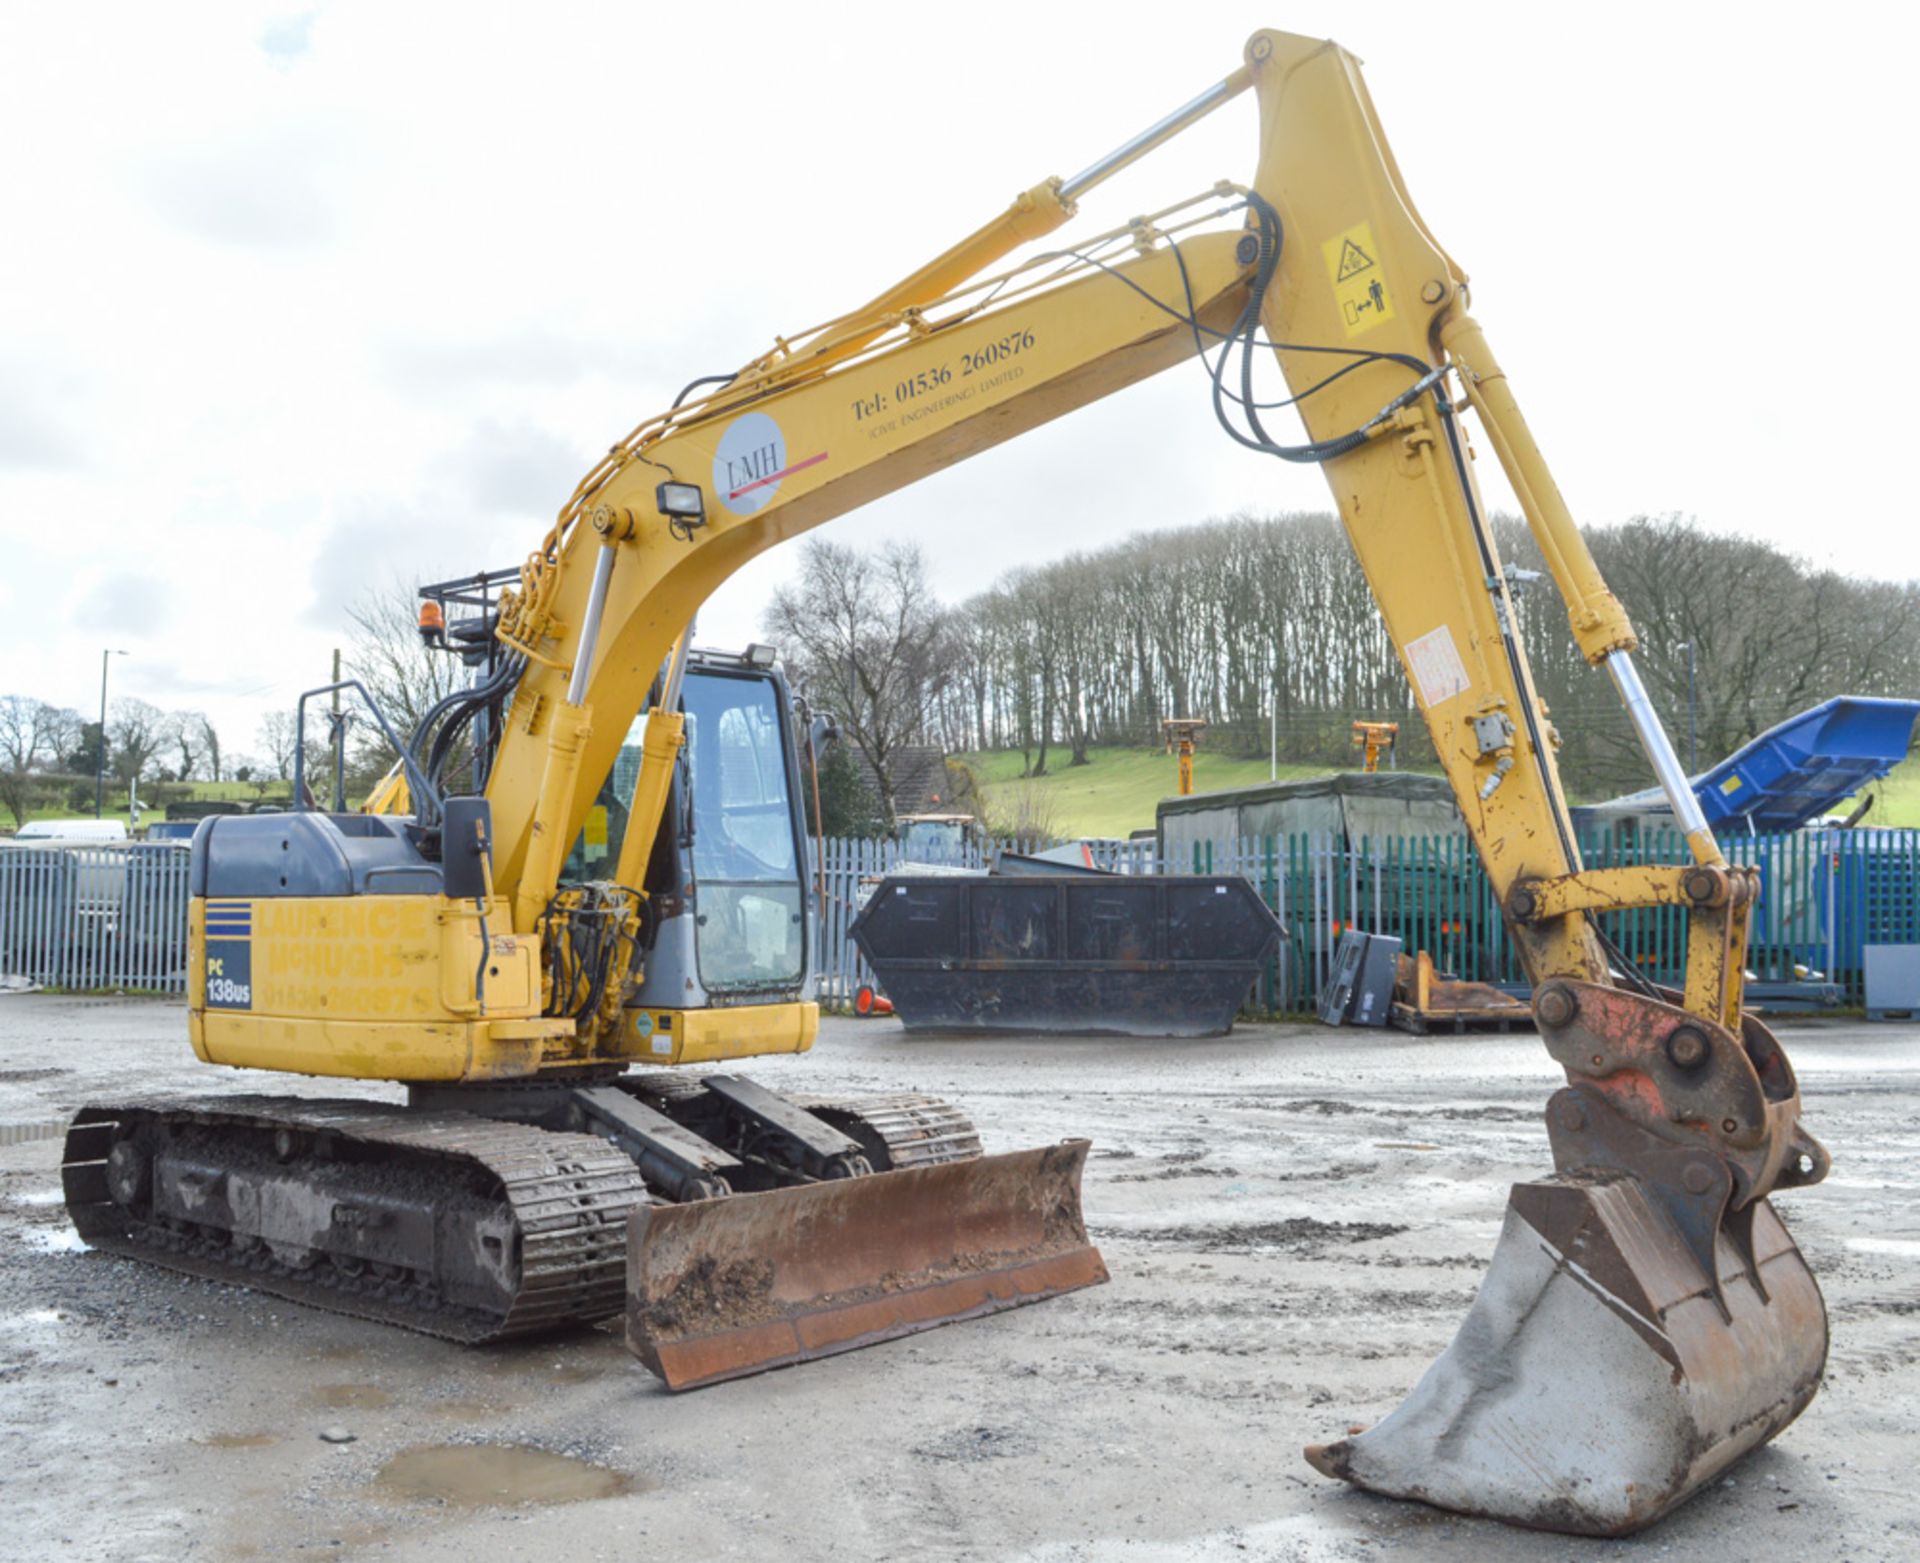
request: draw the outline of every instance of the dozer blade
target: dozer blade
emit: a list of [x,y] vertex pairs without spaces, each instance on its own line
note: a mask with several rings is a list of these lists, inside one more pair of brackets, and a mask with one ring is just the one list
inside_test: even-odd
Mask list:
[[1089,1242],[1081,1211],[1080,1186],[1089,1141],[1072,1140],[1053,1146],[761,1193],[638,1209],[629,1223],[627,1341],[630,1349],[673,1390],[691,1388],[856,1348],[932,1327],[1048,1298],[1108,1279],[1100,1254]]
[[1782,1431],[1814,1397],[1829,1340],[1824,1305],[1812,1274],[1769,1203],[1751,1206],[1752,1270],[1725,1230],[1714,1238],[1721,1298],[1671,1220],[1650,1202],[1639,1180],[1622,1172],[1572,1173],[1514,1187],[1499,1244],[1481,1290],[1454,1340],[1397,1410],[1364,1434],[1306,1452],[1316,1469],[1372,1491],[1540,1529],[1600,1536],[1626,1535],[1660,1518],[1747,1451]]

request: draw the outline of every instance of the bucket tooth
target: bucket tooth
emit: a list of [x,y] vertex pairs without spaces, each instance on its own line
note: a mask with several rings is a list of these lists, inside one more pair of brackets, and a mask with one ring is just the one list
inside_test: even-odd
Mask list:
[[1725,1232],[1717,1241],[1718,1277],[1705,1277],[1673,1224],[1629,1174],[1582,1172],[1515,1186],[1491,1267],[1457,1336],[1398,1409],[1366,1433],[1305,1451],[1314,1468],[1374,1492],[1545,1530],[1604,1536],[1626,1535],[1660,1518],[1743,1454],[1781,1432],[1814,1397],[1824,1364],[1828,1337],[1824,1306],[1814,1278],[1772,1207],[1763,1199],[1750,1206],[1751,1261]]
[[1086,1235],[1079,1190],[1089,1142],[1074,1139],[1054,1146],[686,1204],[646,1206],[629,1224],[627,1340],[630,1349],[673,1390],[690,1388],[857,1348],[957,1320],[988,1314],[1107,1280],[1104,1263]]

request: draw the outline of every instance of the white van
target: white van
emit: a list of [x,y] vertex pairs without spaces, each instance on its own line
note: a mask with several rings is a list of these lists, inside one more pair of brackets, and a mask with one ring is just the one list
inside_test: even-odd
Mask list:
[[57,841],[67,844],[94,844],[128,841],[128,831],[124,822],[113,819],[35,820],[21,827],[13,839],[20,841]]

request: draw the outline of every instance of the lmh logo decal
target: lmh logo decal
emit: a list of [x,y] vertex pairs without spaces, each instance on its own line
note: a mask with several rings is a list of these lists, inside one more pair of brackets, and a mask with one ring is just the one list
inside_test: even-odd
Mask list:
[[768,414],[753,412],[736,419],[721,436],[713,461],[712,488],[723,506],[737,514],[752,514],[771,502],[785,478],[825,461],[827,453],[823,451],[789,464],[785,437],[778,423]]

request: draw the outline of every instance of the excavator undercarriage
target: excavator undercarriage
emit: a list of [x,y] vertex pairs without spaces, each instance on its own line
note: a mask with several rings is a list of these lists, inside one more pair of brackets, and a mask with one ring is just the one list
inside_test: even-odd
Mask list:
[[[94,1247],[472,1345],[603,1321],[625,1312],[633,1350],[675,1390],[843,1350],[957,1317],[987,1313],[1106,1279],[1078,1212],[1086,1142],[986,1158],[965,1114],[930,1096],[783,1098],[735,1075],[603,1074],[598,1082],[416,1088],[412,1105],[275,1097],[140,1101],[82,1109],[69,1130],[62,1165],[67,1202],[79,1232]],[[629,1285],[629,1224],[680,1233],[671,1260],[638,1240],[643,1265]],[[690,1258],[688,1232],[726,1232],[724,1254],[704,1245]],[[783,1191],[762,1217],[744,1207],[771,1190]],[[743,1328],[757,1341],[786,1336],[766,1349],[745,1349]]]

